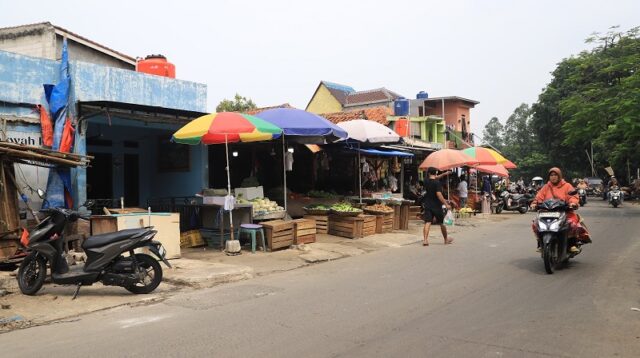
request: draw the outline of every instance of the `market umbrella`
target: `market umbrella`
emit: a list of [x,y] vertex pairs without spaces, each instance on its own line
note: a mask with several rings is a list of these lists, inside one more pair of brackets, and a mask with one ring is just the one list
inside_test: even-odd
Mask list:
[[468,155],[477,160],[479,165],[491,165],[502,164],[508,161],[508,160],[496,151],[492,149],[481,147],[470,147],[461,151]]
[[[225,144],[226,160],[226,167],[228,186],[228,197],[231,197],[230,173],[229,164],[228,143],[241,142],[250,142],[268,140],[279,138],[282,133],[282,129],[262,119],[250,115],[232,112],[222,112],[204,115],[191,121],[173,134],[172,141],[177,143],[194,145],[201,144]],[[234,240],[232,210],[230,210],[230,218],[231,240]]]
[[494,165],[479,165],[475,167],[477,171],[493,174],[503,177],[508,177],[509,174],[507,169],[502,165],[498,164]]
[[425,170],[431,167],[433,167],[441,171],[463,166],[473,166],[478,164],[477,160],[462,152],[462,151],[450,149],[442,149],[430,154],[420,165],[418,169]]
[[359,195],[360,203],[362,203],[362,172],[360,168],[361,163],[360,152],[360,143],[374,143],[378,144],[387,143],[396,143],[400,141],[400,136],[391,129],[377,122],[360,119],[358,120],[352,120],[338,123],[337,126],[346,131],[348,135],[347,141],[353,141],[358,142],[358,168],[359,190]]
[[347,138],[347,133],[342,129],[326,119],[318,115],[303,110],[292,108],[275,108],[258,113],[256,116],[282,129],[283,133],[282,141],[283,149],[283,182],[284,203],[285,213],[287,210],[287,194],[285,157],[286,153],[286,148],[285,139],[304,144],[319,144],[328,143]]
[[509,160],[501,164],[507,169],[516,169],[517,167],[517,165]]

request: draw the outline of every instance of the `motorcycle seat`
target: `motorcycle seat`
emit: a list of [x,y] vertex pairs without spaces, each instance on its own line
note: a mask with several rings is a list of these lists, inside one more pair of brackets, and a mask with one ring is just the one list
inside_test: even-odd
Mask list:
[[143,229],[127,229],[115,232],[95,235],[90,237],[86,239],[82,245],[82,249],[88,249],[105,246],[112,243],[126,240],[134,236],[145,233],[148,229],[141,228]]
[[524,197],[524,194],[515,194],[513,195],[512,196],[512,200],[516,200],[521,198]]

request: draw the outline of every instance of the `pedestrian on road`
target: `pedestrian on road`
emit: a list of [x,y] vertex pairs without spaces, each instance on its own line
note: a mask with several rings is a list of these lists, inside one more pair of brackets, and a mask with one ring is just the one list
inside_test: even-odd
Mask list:
[[460,178],[460,182],[457,187],[458,195],[459,193],[460,203],[460,208],[465,208],[467,203],[468,193],[468,186],[464,176],[463,174]]
[[437,168],[429,167],[427,171],[428,178],[425,182],[425,188],[426,192],[422,199],[422,212],[421,217],[424,222],[423,235],[423,246],[429,246],[428,237],[431,224],[439,224],[441,229],[445,245],[453,243],[453,238],[448,237],[446,226],[444,224],[444,219],[445,213],[442,207],[446,207],[447,210],[451,210],[451,207],[444,198],[442,194],[442,185],[437,179]]

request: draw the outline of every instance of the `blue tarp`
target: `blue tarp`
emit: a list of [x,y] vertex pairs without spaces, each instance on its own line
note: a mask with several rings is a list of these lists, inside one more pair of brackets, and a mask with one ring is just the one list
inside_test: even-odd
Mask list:
[[415,154],[399,151],[384,150],[369,148],[359,148],[361,149],[354,148],[354,150],[359,151],[364,154],[379,156],[403,157],[413,157],[414,155]]
[[[54,123],[53,143],[52,150],[60,150],[61,141],[68,110],[68,106],[70,79],[68,64],[67,40],[65,39],[63,43],[61,64],[60,67],[60,82],[54,86],[47,84],[44,85],[45,95],[49,103],[49,107]],[[67,197],[71,198],[71,183],[70,170],[67,168],[54,168],[50,170],[47,185],[47,192],[46,199],[43,203],[43,208],[52,207],[70,207],[69,203],[65,200],[65,189],[67,192]]]
[[[264,111],[256,115],[256,116],[277,126],[283,130],[286,139],[308,144],[317,144],[328,143],[347,138],[347,132],[324,118],[315,114],[302,110],[290,108],[278,108]],[[291,137],[299,137],[297,138],[289,138]]]

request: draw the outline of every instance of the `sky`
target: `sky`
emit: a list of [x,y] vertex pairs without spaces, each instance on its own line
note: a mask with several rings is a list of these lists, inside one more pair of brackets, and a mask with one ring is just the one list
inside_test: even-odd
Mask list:
[[460,96],[481,102],[471,113],[472,130],[479,135],[491,117],[496,116],[503,123],[520,103],[533,103],[548,82],[557,63],[590,48],[584,41],[593,32],[607,32],[610,26],[619,25],[622,31],[640,25],[640,0],[528,0],[514,1],[486,0],[412,1],[408,0],[378,1],[325,0],[312,2],[300,0],[190,1],[123,1],[119,0],[101,1],[30,1],[0,0],[0,27],[47,21],[118,51],[135,57],[161,53],[176,65],[177,78],[207,84],[208,111],[213,111],[220,101],[237,93],[250,98],[260,107],[288,103],[304,110],[320,80],[345,84],[359,90],[384,87],[410,98],[423,89],[431,96]]

